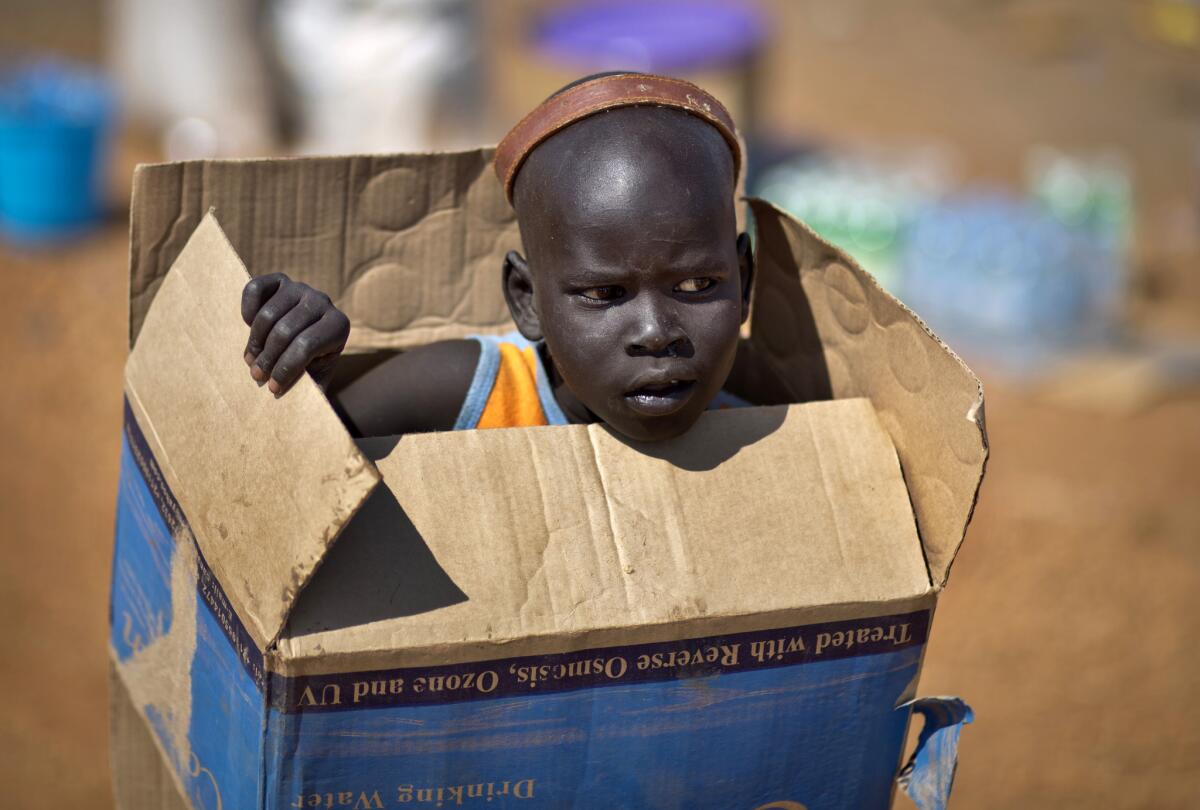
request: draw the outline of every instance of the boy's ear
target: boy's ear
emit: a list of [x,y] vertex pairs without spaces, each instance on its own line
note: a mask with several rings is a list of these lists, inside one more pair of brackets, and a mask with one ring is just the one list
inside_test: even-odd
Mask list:
[[510,313],[519,331],[528,341],[540,341],[543,337],[539,317],[535,306],[532,274],[525,258],[515,251],[509,251],[505,257],[503,268],[503,290]]
[[744,324],[748,318],[750,311],[750,303],[754,272],[754,259],[751,241],[748,233],[744,232],[737,237],[736,246],[738,257],[742,299],[742,309],[741,322]]

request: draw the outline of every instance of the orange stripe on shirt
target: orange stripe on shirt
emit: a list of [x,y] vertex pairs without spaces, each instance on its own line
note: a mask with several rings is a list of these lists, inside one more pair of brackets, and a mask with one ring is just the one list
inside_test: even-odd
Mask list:
[[536,426],[546,425],[547,421],[540,402],[537,389],[537,369],[540,364],[533,346],[527,347],[523,350],[510,343],[499,343],[500,361],[493,387],[477,425],[477,429]]

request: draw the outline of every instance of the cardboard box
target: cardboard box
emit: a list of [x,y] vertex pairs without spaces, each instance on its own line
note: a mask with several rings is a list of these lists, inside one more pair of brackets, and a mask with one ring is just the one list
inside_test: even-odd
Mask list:
[[765,202],[754,202],[758,269],[752,323],[729,388],[765,406],[706,414],[688,435],[660,444],[634,444],[596,425],[425,434],[355,443],[310,379],[277,401],[253,383],[240,356],[247,336],[238,305],[247,274],[284,271],[330,293],[353,320],[352,360],[367,366],[384,350],[510,328],[498,281],[501,256],[520,239],[483,150],[456,154],[174,164],[138,168],[131,229],[131,345],[112,590],[113,758],[117,801],[122,808],[450,807],[865,808],[890,804],[933,609],[969,520],[987,456],[980,382],[919,320],[839,251]]

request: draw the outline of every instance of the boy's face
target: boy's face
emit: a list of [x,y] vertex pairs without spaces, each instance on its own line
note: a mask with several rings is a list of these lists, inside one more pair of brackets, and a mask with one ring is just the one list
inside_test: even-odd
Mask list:
[[[529,260],[525,269],[532,283],[532,310],[537,323],[531,330],[514,307],[521,331],[541,332],[556,368],[579,405],[623,434],[643,441],[669,438],[687,431],[721,389],[733,365],[741,325],[744,320],[749,268],[748,245],[736,235],[731,180],[706,167],[703,155],[692,154],[693,162],[663,157],[654,149],[610,150],[602,158],[574,168],[567,189],[557,188],[550,204],[518,207]],[[729,163],[728,151],[717,135],[717,158]]]

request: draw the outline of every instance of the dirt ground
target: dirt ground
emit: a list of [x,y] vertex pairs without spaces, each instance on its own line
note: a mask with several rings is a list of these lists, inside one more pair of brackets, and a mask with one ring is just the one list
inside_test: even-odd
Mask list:
[[[964,732],[953,808],[1191,808],[1200,803],[1200,604],[1200,391],[1184,391],[1131,416],[1067,409],[984,369],[992,458],[975,518],[939,608],[920,692],[965,696],[978,716]],[[0,341],[8,383],[0,396],[0,518],[0,620],[8,638],[0,664],[0,694],[8,696],[0,726],[0,780],[7,807],[110,807],[106,741],[107,597],[121,411],[121,371],[126,348],[126,225],[118,215],[108,227],[74,246],[48,253],[22,253],[0,246]],[[1177,57],[1157,52],[1110,74],[1110,96],[1080,93],[1073,66],[1046,62],[1045,53],[1077,35],[1044,10],[1031,27],[1005,28],[974,17],[978,39],[961,36],[968,3],[945,1],[950,17],[823,19],[811,3],[771,3],[796,47],[771,51],[766,68],[805,85],[766,110],[776,129],[848,141],[866,130],[903,138],[938,134],[964,150],[968,176],[1013,181],[1023,146],[1041,137],[1078,144],[1125,142],[1142,171],[1141,201],[1164,263],[1189,248],[1169,241],[1170,219],[1154,215],[1186,198],[1187,150],[1196,110],[1160,106],[1198,103],[1185,82],[1177,97],[1146,81],[1170,76]],[[1196,275],[1171,275],[1156,258],[1142,270],[1166,275],[1148,295],[1152,322],[1175,334],[1196,329]],[[1117,26],[1119,47],[1130,49],[1108,4],[1086,5],[1090,27]],[[517,108],[542,88],[527,84],[503,105]],[[997,53],[1040,69],[1006,69]],[[1039,9],[1081,8],[1049,1]],[[815,37],[819,25],[838,35]]]

